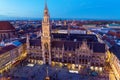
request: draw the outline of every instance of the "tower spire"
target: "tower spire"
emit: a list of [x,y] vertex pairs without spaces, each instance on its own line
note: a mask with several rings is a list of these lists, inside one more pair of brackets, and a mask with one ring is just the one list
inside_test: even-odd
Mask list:
[[26,36],[26,40],[27,50],[28,55],[29,53],[30,44],[29,39],[29,34],[27,34]]
[[47,0],[45,0],[45,3],[44,14],[50,15],[49,14],[48,12],[50,11],[48,11]]
[[42,21],[46,22],[49,22],[49,13],[47,5],[47,0],[45,0],[45,4],[44,13],[44,20]]
[[47,0],[45,0],[45,10],[48,10],[47,4]]
[[[51,65],[51,31],[49,18],[50,18],[48,9],[47,5],[47,1],[45,0],[45,4],[44,13],[44,17],[42,21],[42,34],[41,38],[42,48],[43,62],[44,64],[48,64]],[[46,58],[46,56],[47,56],[47,57]]]

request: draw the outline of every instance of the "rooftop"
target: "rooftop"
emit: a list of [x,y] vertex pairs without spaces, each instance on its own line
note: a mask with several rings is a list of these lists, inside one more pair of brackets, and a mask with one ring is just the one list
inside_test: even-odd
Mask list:
[[18,48],[14,45],[10,45],[8,46],[2,47],[0,50],[0,54],[2,54],[11,50],[15,48]]
[[0,30],[15,30],[15,29],[12,24],[9,23],[11,22],[5,21],[0,21]]
[[[75,51],[75,49],[79,49],[81,47],[82,43],[81,41],[75,41],[77,42],[71,41],[52,41],[52,48],[60,48],[60,49],[64,46],[65,51],[66,50]],[[105,48],[105,44],[96,42],[87,42],[87,46],[92,50],[93,50],[93,52],[97,53],[95,52],[104,53],[106,52]],[[97,46],[99,47],[96,47]]]
[[98,42],[98,40],[96,36],[91,34],[69,34],[71,35],[67,34],[52,34],[53,39],[57,39],[71,41],[75,41],[73,40],[80,41],[87,40],[87,42]]
[[18,46],[22,45],[22,42],[21,42],[17,40],[9,43],[3,44],[6,46],[1,46],[0,50],[0,54],[2,54],[11,50],[18,47]]
[[110,49],[111,53],[112,51],[116,56],[120,61],[120,46],[119,45],[115,45],[111,47]]
[[[69,34],[71,35],[65,34],[52,34],[53,39],[51,41],[51,47],[54,48],[60,48],[60,49],[64,47],[65,50],[75,51],[75,49],[79,49],[79,48],[82,44],[82,43],[85,39],[87,42],[88,47],[92,50],[93,50],[93,52],[105,53],[106,49],[105,51],[105,44],[103,43],[99,43],[96,36],[94,35],[79,34]],[[41,46],[41,39],[31,39],[30,41],[30,45],[33,46]],[[96,47],[97,46],[99,47]]]

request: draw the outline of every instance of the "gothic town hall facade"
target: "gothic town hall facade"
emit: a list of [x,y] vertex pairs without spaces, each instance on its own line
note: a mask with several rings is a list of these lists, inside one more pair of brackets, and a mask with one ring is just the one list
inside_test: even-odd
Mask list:
[[27,44],[28,60],[30,63],[39,64],[48,64],[52,66],[55,66],[66,67],[70,69],[75,69],[80,70],[85,68],[89,68],[93,70],[103,71],[105,65],[106,55],[106,48],[104,43],[100,43],[97,38],[96,35],[90,34],[65,34],[51,33],[51,26],[49,20],[50,16],[48,11],[47,4],[45,6],[44,13],[44,17],[42,23],[42,32],[40,37],[35,39],[30,39],[28,34],[27,36],[26,42]]

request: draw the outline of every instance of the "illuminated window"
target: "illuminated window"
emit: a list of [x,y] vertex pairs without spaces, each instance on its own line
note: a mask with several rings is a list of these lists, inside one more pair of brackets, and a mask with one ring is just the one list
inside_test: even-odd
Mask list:
[[92,66],[89,68],[92,70],[94,70],[94,67]]
[[62,58],[62,54],[60,54],[60,58]]

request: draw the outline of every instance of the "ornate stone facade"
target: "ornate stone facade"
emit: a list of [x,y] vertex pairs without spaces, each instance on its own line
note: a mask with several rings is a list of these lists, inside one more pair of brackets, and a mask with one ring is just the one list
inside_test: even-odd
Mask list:
[[45,6],[44,14],[44,18],[42,22],[42,27],[43,25],[42,30],[41,42],[42,46],[41,44],[42,48],[43,62],[45,64],[51,64],[51,32],[49,20],[49,14],[47,6],[47,3]]
[[47,4],[46,4],[44,12],[44,17],[42,23],[42,36],[33,40],[30,39],[28,40],[29,37],[27,37],[27,45],[30,45],[28,50],[29,50],[28,56],[29,60],[28,61],[33,63],[40,64],[48,64],[53,66],[58,65],[56,66],[67,67],[70,69],[79,69],[89,68],[93,70],[100,71],[102,71],[104,69],[106,57],[106,51],[105,44],[103,43],[99,43],[97,37],[95,35],[87,34],[59,34],[53,33],[52,35],[51,31],[49,19],[49,15],[48,11]]

